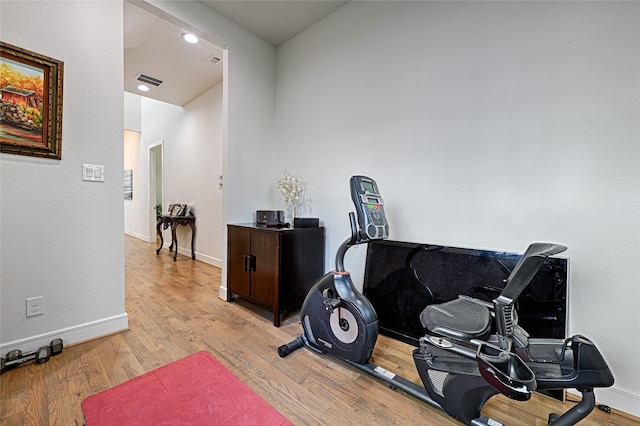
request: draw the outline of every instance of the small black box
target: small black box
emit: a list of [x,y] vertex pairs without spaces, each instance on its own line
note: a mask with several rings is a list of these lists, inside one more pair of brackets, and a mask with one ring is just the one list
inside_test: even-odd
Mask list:
[[309,228],[318,227],[319,225],[319,219],[317,218],[300,218],[296,217],[295,219],[294,217],[294,228]]
[[268,224],[282,223],[284,220],[284,212],[281,210],[273,211],[275,210],[256,210],[256,224],[260,226],[265,226]]

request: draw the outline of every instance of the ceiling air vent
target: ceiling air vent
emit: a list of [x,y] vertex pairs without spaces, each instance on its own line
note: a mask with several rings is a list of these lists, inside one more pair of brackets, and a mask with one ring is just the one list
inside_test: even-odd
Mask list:
[[205,63],[212,65],[214,65],[218,64],[221,60],[220,58],[213,55],[211,56],[205,60]]
[[139,73],[135,80],[158,87],[159,86],[163,83],[163,81],[159,79],[152,77],[142,73]]

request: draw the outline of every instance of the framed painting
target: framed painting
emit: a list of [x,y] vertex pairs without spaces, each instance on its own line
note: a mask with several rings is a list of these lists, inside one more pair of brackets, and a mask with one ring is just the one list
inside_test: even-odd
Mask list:
[[133,198],[133,170],[131,169],[127,169],[129,170],[124,170],[124,200],[132,200]]
[[61,61],[2,42],[0,42],[0,136],[1,152],[13,154],[57,159],[61,158],[63,79],[64,63]]

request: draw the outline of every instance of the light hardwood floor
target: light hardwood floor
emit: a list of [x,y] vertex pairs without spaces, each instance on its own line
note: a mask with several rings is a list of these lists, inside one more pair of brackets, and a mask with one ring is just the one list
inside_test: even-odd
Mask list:
[[[279,329],[272,325],[270,313],[256,309],[248,303],[227,303],[218,298],[220,269],[180,255],[175,263],[166,248],[156,256],[155,246],[126,236],[126,310],[129,315],[130,331],[71,346],[45,364],[24,366],[0,376],[0,425],[84,425],[84,418],[80,404],[84,398],[151,370],[201,350],[207,350],[256,392],[297,425],[453,425],[458,424],[439,411],[327,357],[302,348],[282,360],[277,354],[277,347],[295,338],[301,330],[297,315],[289,315]],[[544,425],[549,411],[565,411],[575,403],[561,404],[548,398],[536,395],[527,404],[496,396],[485,407],[485,414],[510,425]],[[374,354],[374,362],[418,383],[419,379],[411,358],[411,346],[380,336]],[[623,416],[616,412],[608,414],[596,409],[581,425],[637,425],[640,419]]]

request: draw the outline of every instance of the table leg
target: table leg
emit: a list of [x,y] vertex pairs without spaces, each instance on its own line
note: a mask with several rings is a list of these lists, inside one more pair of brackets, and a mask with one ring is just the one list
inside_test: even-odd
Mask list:
[[191,222],[190,221],[191,231],[192,229],[191,248],[191,254],[192,260],[195,260],[195,252],[194,248],[196,232],[196,228],[195,221]]
[[173,260],[176,261],[178,252],[178,245],[176,229],[177,231],[177,225],[175,222],[172,226],[172,245],[175,245]]
[[156,254],[159,254],[160,251],[163,246],[163,238],[161,228],[163,223],[163,219],[159,219],[156,228],[157,234],[160,238],[161,243],[160,244],[159,248],[156,250]]

